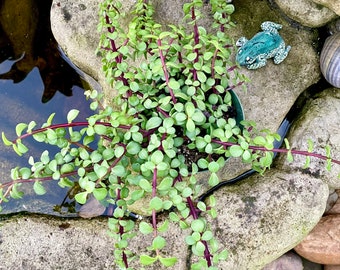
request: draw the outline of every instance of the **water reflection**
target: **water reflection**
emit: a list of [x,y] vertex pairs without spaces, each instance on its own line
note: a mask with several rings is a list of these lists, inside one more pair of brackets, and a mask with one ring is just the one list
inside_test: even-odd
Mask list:
[[77,85],[82,87],[82,82],[73,69],[61,58],[58,50],[58,46],[52,34],[50,26],[50,9],[52,0],[1,0],[0,5],[0,63],[2,63],[0,67],[0,79],[4,80],[12,80],[14,84],[22,82],[35,67],[38,68],[44,87],[41,102],[47,102],[54,96],[57,91],[67,96],[72,96],[72,86]]
[[[51,113],[56,112],[54,123],[66,122],[66,115],[69,110],[74,108],[82,111],[77,120],[82,121],[90,114],[89,105],[83,94],[85,83],[71,66],[63,59],[50,29],[50,9],[52,0],[0,0],[0,132],[4,131],[7,137],[11,139],[15,138],[15,127],[17,123],[35,121],[40,127]],[[21,211],[26,211],[53,214],[59,214],[53,211],[54,205],[61,205],[68,190],[59,188],[56,182],[50,182],[45,185],[49,195],[36,196],[32,190],[31,185],[22,185],[22,189],[27,195],[21,200],[12,200],[8,203],[3,205],[4,209],[3,213],[11,213]],[[6,147],[0,141],[0,183],[10,182],[10,169],[16,166],[28,166],[27,160],[30,155],[39,158],[46,145],[37,143],[30,139],[25,142],[31,151],[23,157],[18,157],[10,148]],[[56,150],[52,147],[47,148],[53,157]],[[66,200],[65,205],[71,205],[70,201]]]

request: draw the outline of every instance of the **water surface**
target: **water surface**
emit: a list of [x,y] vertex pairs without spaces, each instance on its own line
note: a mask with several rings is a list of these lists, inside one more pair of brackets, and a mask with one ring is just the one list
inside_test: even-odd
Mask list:
[[[15,126],[21,122],[27,123],[33,120],[40,126],[44,123],[50,114],[56,112],[53,123],[61,123],[66,121],[66,115],[70,109],[77,109],[81,111],[78,120],[83,121],[90,113],[88,107],[89,103],[83,95],[84,89],[88,89],[86,82],[79,76],[74,68],[65,61],[52,34],[50,26],[50,9],[52,0],[1,0],[0,5],[0,132],[4,132],[9,139],[15,139]],[[22,185],[22,189],[27,194],[22,200],[12,200],[8,203],[2,205],[4,209],[2,213],[10,213],[23,211],[68,215],[67,211],[72,209],[73,205],[69,205],[70,209],[62,206],[63,214],[53,210],[59,205],[68,206],[69,198],[64,202],[67,190],[59,188],[54,180],[45,185],[48,195],[38,196],[33,193],[31,185]],[[5,147],[1,141],[0,146],[0,183],[10,182],[10,169],[17,166],[28,166],[27,160],[30,155],[39,158],[42,151],[46,150],[46,145],[35,142],[28,138],[27,143],[31,151],[23,157],[18,157],[10,147]],[[57,151],[54,147],[48,147],[51,156]]]

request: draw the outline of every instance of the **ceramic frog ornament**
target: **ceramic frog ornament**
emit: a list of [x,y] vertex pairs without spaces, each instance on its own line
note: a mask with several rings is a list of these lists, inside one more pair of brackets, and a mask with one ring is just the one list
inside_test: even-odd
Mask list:
[[278,30],[282,28],[282,25],[268,21],[261,23],[261,28],[263,31],[256,34],[252,39],[248,40],[244,37],[242,37],[235,43],[239,48],[236,56],[236,60],[241,66],[245,66],[249,69],[256,69],[265,66],[268,58],[273,58],[275,64],[281,63],[287,56],[292,46],[285,46],[285,43],[281,36],[279,35]]

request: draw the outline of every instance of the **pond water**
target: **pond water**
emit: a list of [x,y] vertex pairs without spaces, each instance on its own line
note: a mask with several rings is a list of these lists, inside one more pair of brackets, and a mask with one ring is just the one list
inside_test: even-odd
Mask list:
[[[1,0],[0,5],[0,132],[4,132],[9,139],[16,138],[15,129],[16,124],[22,122],[28,123],[33,120],[40,126],[44,123],[50,114],[56,112],[54,123],[66,122],[66,115],[70,109],[77,109],[81,111],[77,119],[84,120],[90,113],[89,104],[84,95],[84,89],[88,89],[88,85],[71,65],[60,50],[52,34],[50,26],[50,8],[53,0]],[[75,206],[73,201],[67,198],[67,190],[59,187],[56,182],[51,181],[43,186],[55,192],[47,192],[48,195],[38,196],[33,193],[31,185],[22,185],[22,189],[26,194],[23,200],[12,200],[8,203],[3,204],[3,210],[1,214],[5,214],[24,211],[58,215],[72,215]],[[30,149],[29,153],[22,157],[18,157],[10,147],[5,147],[1,141],[0,146],[0,184],[10,181],[10,169],[17,166],[28,166],[27,160],[30,155],[40,157],[40,153],[46,149],[46,145],[27,140],[27,144]],[[48,147],[51,157],[56,149]]]

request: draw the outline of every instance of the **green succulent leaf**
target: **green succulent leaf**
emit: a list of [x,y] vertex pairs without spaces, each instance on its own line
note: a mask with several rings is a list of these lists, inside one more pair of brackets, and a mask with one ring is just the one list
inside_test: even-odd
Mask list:
[[151,117],[146,123],[146,130],[150,130],[156,128],[160,126],[162,122],[162,119],[159,117]]
[[18,137],[21,136],[22,132],[26,129],[28,125],[24,123],[19,123],[18,125],[17,123],[15,130],[16,130],[16,134]]
[[150,182],[145,179],[141,179],[139,182],[139,186],[144,190],[147,192],[151,192],[152,191],[152,187],[150,183]]
[[190,117],[194,114],[196,109],[193,103],[191,102],[187,102],[185,105],[185,111],[188,117]]
[[163,208],[163,204],[162,199],[159,198],[159,197],[155,197],[151,199],[149,205],[151,210],[152,209],[158,211],[162,209]]
[[[59,186],[63,188],[66,187],[73,187],[75,185],[73,181],[72,181],[66,177],[64,177],[60,179],[58,183]],[[59,177],[55,178],[52,179],[58,180],[60,178],[60,174],[59,173]]]
[[26,167],[21,168],[19,170],[19,174],[20,174],[22,179],[27,179],[31,178],[31,175],[32,173],[30,169]]
[[149,234],[153,232],[153,228],[149,223],[142,221],[139,225],[139,229],[141,233],[147,235],[145,234]]
[[79,192],[81,193],[77,193],[75,196],[75,199],[78,203],[83,204],[85,204],[87,199],[88,192]]
[[19,188],[20,184],[14,184],[10,192],[10,196],[14,199],[20,199],[22,198],[24,194],[23,192],[18,190],[18,186]]
[[153,164],[158,164],[162,162],[164,157],[163,153],[159,150],[155,151],[153,154],[152,152],[151,158],[151,162],[155,163]]
[[162,224],[157,227],[157,231],[160,232],[166,232],[168,230],[169,226],[169,220],[166,219]]
[[35,181],[33,187],[34,190],[37,195],[44,195],[46,193],[46,189],[43,186],[40,181]]
[[201,239],[205,241],[210,241],[213,237],[213,233],[210,231],[205,231],[202,236]]
[[195,130],[195,124],[193,120],[192,119],[188,119],[186,125],[187,131],[190,132],[194,132]]
[[100,179],[106,175],[107,174],[107,170],[108,170],[106,166],[94,166],[94,170],[99,179]]
[[187,60],[191,62],[195,60],[197,56],[197,54],[195,53],[189,53],[187,56]]
[[170,267],[174,265],[178,260],[176,257],[171,257],[167,258],[159,257],[159,262],[160,260],[161,264],[167,267]]
[[163,237],[158,235],[158,236],[155,237],[152,242],[152,246],[154,250],[161,249],[166,245],[166,241]]
[[170,177],[166,177],[159,183],[161,184],[157,185],[157,189],[161,191],[169,190],[171,187],[173,183],[173,179]]
[[68,123],[70,123],[78,116],[79,112],[79,110],[73,109],[69,111],[67,115],[67,119]]
[[28,125],[27,129],[27,133],[31,133],[34,127],[37,125],[35,121],[31,121]]
[[[22,141],[17,141],[17,146],[16,144],[17,148],[17,152],[19,155],[26,154],[24,153],[28,152],[28,148],[22,143],[20,142]],[[15,146],[14,144],[13,147]]]
[[55,113],[52,113],[48,118],[46,122],[46,125],[44,126],[51,126],[52,124],[53,119],[55,115]]
[[213,161],[208,164],[208,168],[210,172],[215,173],[220,169],[218,162]]
[[154,263],[158,260],[157,257],[153,257],[146,255],[140,255],[140,263],[144,265],[150,265]]
[[107,129],[107,127],[103,125],[95,125],[94,128],[95,133],[99,135],[104,135],[106,133]]
[[2,133],[2,139],[3,143],[7,146],[11,146],[13,143],[7,139],[7,138],[4,133],[3,131]]
[[41,132],[33,134],[33,138],[37,141],[39,142],[43,142],[45,141],[47,136],[46,135],[45,133]]
[[93,190],[93,194],[95,198],[99,201],[104,200],[106,197],[108,193],[106,188],[102,187],[100,188],[96,188]]
[[176,90],[180,89],[180,85],[178,81],[172,78],[169,80],[169,84],[168,84],[169,86],[172,90]]
[[239,157],[243,154],[244,150],[241,146],[237,145],[234,145],[229,148],[230,154],[234,157]]
[[129,154],[134,155],[138,154],[139,153],[141,149],[141,145],[139,143],[132,141],[128,143],[126,149]]
[[196,242],[196,240],[190,235],[189,235],[185,237],[185,240],[186,244],[190,246],[195,244]]
[[210,177],[209,178],[208,182],[210,186],[215,186],[219,183],[219,179],[216,173],[211,173]]
[[193,220],[191,224],[191,227],[194,232],[203,232],[204,228],[205,228],[205,224],[203,220],[201,219],[195,219],[197,220]]

